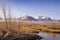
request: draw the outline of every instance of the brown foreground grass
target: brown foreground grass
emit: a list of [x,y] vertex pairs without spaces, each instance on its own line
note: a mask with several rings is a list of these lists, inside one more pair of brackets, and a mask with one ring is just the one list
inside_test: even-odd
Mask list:
[[11,22],[11,24],[10,26],[8,21],[7,27],[8,25],[8,30],[6,27],[5,22],[0,22],[0,31],[7,31],[5,32],[9,31],[19,33],[26,34],[24,33],[29,34],[36,32],[44,31],[45,32],[51,32],[56,33],[60,33],[60,23],[56,22],[43,23],[39,23],[31,22],[19,22],[21,23],[17,22]]
[[[28,40],[29,39],[29,40],[36,40],[37,37],[38,39],[42,39],[42,37],[37,36],[37,35],[33,34],[34,31],[36,30],[32,28],[31,26],[28,26],[33,24],[29,24],[26,22],[25,24],[24,22],[19,23],[19,22],[11,22],[11,25],[10,25],[10,22],[7,22],[7,25],[5,24],[5,22],[0,22],[0,40]],[[6,27],[6,26],[8,26]],[[8,27],[8,28],[7,28]]]

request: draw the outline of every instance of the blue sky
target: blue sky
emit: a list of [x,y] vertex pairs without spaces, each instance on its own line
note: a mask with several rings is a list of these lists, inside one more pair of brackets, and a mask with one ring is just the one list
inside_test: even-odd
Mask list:
[[[51,17],[60,18],[60,1],[58,0],[5,0],[5,3],[7,7],[7,9],[9,5],[11,9],[11,14],[14,16],[19,17],[23,15],[30,15],[35,17],[40,16],[46,16]],[[0,0],[0,16],[4,15],[2,13],[1,7],[2,1],[2,0]]]

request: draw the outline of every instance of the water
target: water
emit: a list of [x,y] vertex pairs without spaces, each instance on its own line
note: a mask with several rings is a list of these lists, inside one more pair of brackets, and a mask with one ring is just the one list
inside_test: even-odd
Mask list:
[[60,40],[60,34],[50,33],[38,32],[40,33],[36,34],[40,36],[44,38],[41,40]]

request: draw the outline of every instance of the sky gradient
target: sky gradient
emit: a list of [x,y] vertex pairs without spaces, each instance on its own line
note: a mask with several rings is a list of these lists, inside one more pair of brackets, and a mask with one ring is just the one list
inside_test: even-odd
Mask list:
[[[40,16],[44,16],[51,17],[60,18],[60,1],[58,0],[5,0],[5,3],[7,7],[6,7],[7,9],[9,5],[11,9],[11,13],[14,17],[16,17],[14,16],[19,17],[23,15],[30,15],[35,17]],[[0,16],[4,15],[2,13],[1,7],[2,1],[2,0],[0,0]],[[7,11],[7,13],[8,13],[8,12]]]

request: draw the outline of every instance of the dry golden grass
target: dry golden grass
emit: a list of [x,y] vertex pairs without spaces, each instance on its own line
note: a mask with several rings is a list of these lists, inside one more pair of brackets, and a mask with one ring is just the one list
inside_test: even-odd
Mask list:
[[60,32],[60,23],[56,22],[44,23],[46,24],[42,23],[33,23],[29,22],[31,23],[27,22],[19,22],[21,23],[16,22],[12,22],[10,27],[8,22],[8,24],[7,24],[9,28],[10,29],[6,29],[6,27],[5,22],[0,22],[0,28],[1,32],[2,30],[7,32],[8,31],[12,32],[23,33],[27,34],[32,33],[36,31],[41,32],[39,31],[51,32]]

